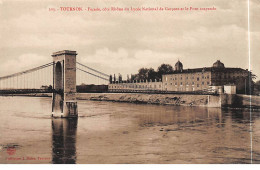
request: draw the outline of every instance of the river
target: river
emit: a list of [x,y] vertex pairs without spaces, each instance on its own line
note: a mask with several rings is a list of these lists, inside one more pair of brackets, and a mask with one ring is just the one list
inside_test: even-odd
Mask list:
[[222,109],[218,108],[194,107],[152,105],[78,100],[79,115],[78,119],[53,119],[51,116],[51,98],[29,97],[0,97],[0,163],[4,163],[25,164],[30,163],[34,164],[53,163],[77,163],[98,164],[102,163],[129,164],[148,164],[152,163],[156,164],[195,163],[260,163],[260,112],[251,112],[251,124],[250,121],[250,112],[248,111]]

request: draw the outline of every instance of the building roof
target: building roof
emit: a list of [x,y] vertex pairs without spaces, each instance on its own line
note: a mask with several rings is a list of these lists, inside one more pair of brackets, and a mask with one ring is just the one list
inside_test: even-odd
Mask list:
[[217,60],[213,65],[213,67],[218,68],[225,68],[224,63],[223,63],[219,60]]
[[183,69],[183,65],[178,59],[178,61],[175,65],[175,71],[182,71]]
[[175,65],[175,67],[178,66],[183,66],[183,64],[178,60]]
[[[176,71],[176,70],[172,73],[170,74],[176,74],[191,73],[206,72],[236,72],[247,71],[241,68],[224,68],[208,67],[204,67],[202,68],[186,69],[185,69],[181,71]],[[167,75],[171,75],[169,74],[164,74]]]

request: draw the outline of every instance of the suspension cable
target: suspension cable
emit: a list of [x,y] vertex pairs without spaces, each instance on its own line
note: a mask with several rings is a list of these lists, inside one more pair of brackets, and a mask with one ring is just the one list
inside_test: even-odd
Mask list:
[[17,76],[24,74],[30,73],[34,71],[38,71],[37,70],[45,68],[50,66],[53,65],[53,62],[49,63],[30,69],[20,72],[5,76],[1,77],[0,76],[0,80],[6,79]]
[[107,77],[108,77],[110,76],[106,74],[96,70],[85,65],[78,62],[75,62],[78,64],[91,70],[98,73],[103,75]]
[[104,80],[109,81],[109,79],[96,75],[87,71],[83,70],[79,68],[76,68],[79,70],[86,73],[99,78]]

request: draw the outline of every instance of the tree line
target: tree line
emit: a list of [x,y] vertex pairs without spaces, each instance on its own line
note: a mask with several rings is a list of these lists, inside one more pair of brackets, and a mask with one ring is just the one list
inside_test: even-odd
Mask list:
[[127,79],[133,81],[133,80],[137,81],[144,80],[148,80],[152,79],[153,80],[158,79],[156,80],[162,79],[162,75],[165,74],[172,74],[174,71],[173,67],[169,64],[162,64],[157,68],[157,70],[152,69],[154,68],[144,68],[144,67],[139,69],[137,74],[135,74],[131,75],[131,78],[128,77]]

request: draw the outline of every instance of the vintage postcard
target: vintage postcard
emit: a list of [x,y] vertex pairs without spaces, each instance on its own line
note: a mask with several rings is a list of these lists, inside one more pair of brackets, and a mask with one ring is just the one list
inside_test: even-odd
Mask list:
[[260,37],[260,0],[254,0],[61,0],[0,0],[0,47],[1,51],[0,60],[0,164],[256,164],[260,163],[260,57],[259,53]]

